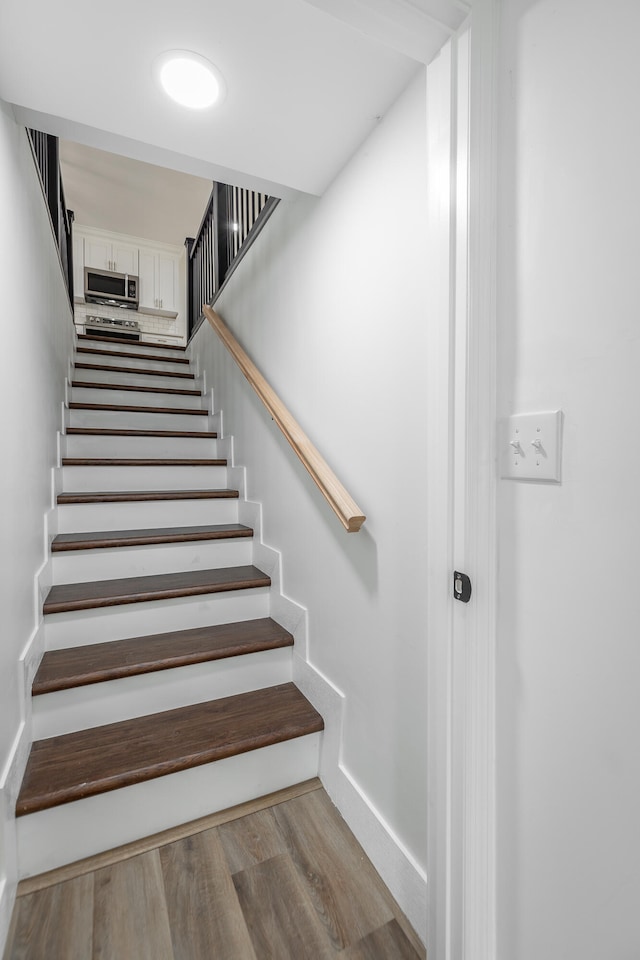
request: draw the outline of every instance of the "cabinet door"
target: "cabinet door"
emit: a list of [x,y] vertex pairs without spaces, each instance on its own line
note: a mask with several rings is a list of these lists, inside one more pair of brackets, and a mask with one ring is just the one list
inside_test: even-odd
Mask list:
[[141,307],[156,307],[156,258],[154,254],[141,249],[139,255],[139,303]]
[[133,246],[121,243],[114,243],[112,255],[113,268],[116,272],[138,276],[139,263],[138,248]]
[[84,266],[104,270],[111,270],[112,254],[112,246],[110,242],[96,237],[84,237]]
[[178,302],[177,263],[175,257],[170,254],[158,253],[157,258],[156,285],[156,294],[159,308],[170,311],[178,311]]

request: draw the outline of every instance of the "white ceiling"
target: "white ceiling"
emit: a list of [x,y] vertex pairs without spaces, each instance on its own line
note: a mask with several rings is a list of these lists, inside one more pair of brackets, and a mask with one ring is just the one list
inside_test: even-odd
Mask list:
[[[247,185],[283,197],[299,191],[321,194],[414,75],[419,62],[428,63],[469,12],[471,0],[192,0],[187,6],[171,0],[113,0],[100,4],[87,4],[86,0],[31,0],[27,3],[0,0],[2,27],[0,31],[0,98],[15,105],[17,119],[76,142],[212,179]],[[157,87],[152,72],[153,59],[168,49],[194,50],[214,62],[225,76],[228,92],[223,104],[206,112],[186,111],[167,99]]]
[[67,206],[74,211],[76,223],[150,240],[182,245],[187,236],[195,237],[212,190],[212,181],[66,141],[60,140],[61,168]]

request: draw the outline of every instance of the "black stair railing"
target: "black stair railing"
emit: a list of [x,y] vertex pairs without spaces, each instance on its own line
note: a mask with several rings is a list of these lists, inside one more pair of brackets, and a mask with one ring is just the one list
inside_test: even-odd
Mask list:
[[203,304],[213,305],[228,280],[262,228],[278,202],[277,198],[243,188],[215,182],[196,238],[186,238],[187,258],[188,326],[189,339],[203,318],[202,309]]
[[49,211],[52,229],[58,250],[71,306],[74,302],[73,277],[72,225],[74,217],[73,211],[67,209],[65,199],[59,160],[59,141],[57,137],[33,129],[27,128],[27,133],[40,179],[43,192]]

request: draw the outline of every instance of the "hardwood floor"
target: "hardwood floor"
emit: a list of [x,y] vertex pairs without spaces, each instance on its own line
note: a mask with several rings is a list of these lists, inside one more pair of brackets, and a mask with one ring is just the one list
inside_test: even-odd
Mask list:
[[4,960],[325,960],[421,960],[425,951],[366,856],[317,780],[202,820],[21,883]]

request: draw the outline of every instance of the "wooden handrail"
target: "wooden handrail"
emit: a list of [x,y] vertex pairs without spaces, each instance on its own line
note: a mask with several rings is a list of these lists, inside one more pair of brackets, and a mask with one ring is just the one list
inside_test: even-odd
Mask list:
[[357,505],[274,391],[251,360],[222,319],[212,308],[205,304],[202,309],[204,315],[229,351],[244,375],[270,414],[324,496],[348,532],[358,532],[366,519]]

